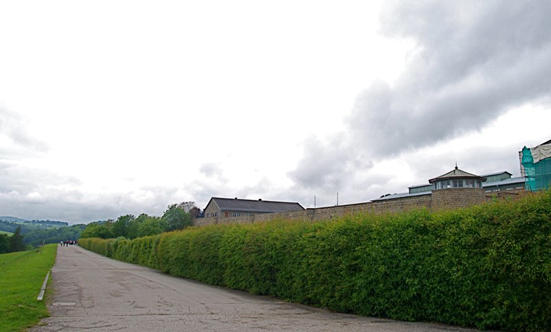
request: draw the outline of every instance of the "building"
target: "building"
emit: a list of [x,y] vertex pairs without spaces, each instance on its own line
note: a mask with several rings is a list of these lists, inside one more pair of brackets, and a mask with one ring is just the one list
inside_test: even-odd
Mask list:
[[382,196],[371,201],[378,202],[393,200],[419,199],[424,196],[428,196],[425,201],[430,200],[429,206],[433,209],[437,210],[452,207],[461,207],[479,204],[487,201],[487,195],[494,194],[516,194],[521,191],[524,191],[525,181],[525,177],[517,177],[513,178],[511,173],[505,171],[493,173],[481,176],[466,172],[460,169],[456,166],[453,170],[437,177],[429,180],[429,184],[423,184],[408,187],[409,192]]
[[513,178],[511,173],[504,171],[505,172],[494,173],[482,176],[486,178],[486,180],[483,184],[483,187],[486,193],[495,193],[511,191],[523,191],[525,188],[525,183],[526,179],[523,177],[515,177]]
[[[503,171],[499,172],[479,176],[486,179],[481,184],[483,189],[487,193],[499,192],[517,190],[515,191],[524,190],[526,178],[522,177],[512,177],[511,173],[507,171]],[[408,187],[409,191],[407,194],[401,194],[404,195],[408,195],[424,193],[431,193],[435,187],[434,182],[429,184],[422,184]],[[465,183],[465,185],[470,185],[470,181],[469,184]]]
[[[418,185],[409,187],[410,192],[390,195],[385,195],[377,199],[373,199],[372,202],[382,202],[392,200],[401,200],[405,206],[409,205],[408,201],[417,201],[422,199],[424,205],[434,210],[439,210],[443,209],[465,207],[482,203],[486,201],[486,195],[483,188],[483,184],[487,177],[485,177],[466,172],[460,169],[456,166],[453,170],[434,178],[428,180],[429,184]],[[426,198],[421,197],[426,196]]]
[[267,201],[260,199],[256,200],[232,198],[228,198],[212,197],[204,210],[204,216],[207,218],[213,217],[222,218],[247,216],[259,214],[274,213],[280,213],[296,211],[302,211],[305,209],[298,203],[292,202]]
[[304,209],[299,203],[261,201],[212,197],[205,209],[204,217],[194,220],[194,226],[202,226],[218,224],[231,224],[265,222],[276,219],[317,221],[328,220],[341,216],[359,213],[397,213],[424,208],[433,211],[437,211],[468,207],[484,203],[496,198],[515,198],[520,197],[525,193],[524,186],[524,178],[513,178],[511,173],[504,171],[481,176],[463,171],[456,166],[451,171],[429,180],[427,184],[409,187],[409,192],[397,194],[387,194],[368,202],[317,208]]
[[551,188],[551,140],[550,140],[532,148],[524,147],[519,153],[521,164],[521,172],[526,176],[526,189],[530,191],[535,191],[549,189]]

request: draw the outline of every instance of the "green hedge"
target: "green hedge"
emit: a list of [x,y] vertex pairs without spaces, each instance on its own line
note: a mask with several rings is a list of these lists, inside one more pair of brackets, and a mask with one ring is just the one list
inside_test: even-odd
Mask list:
[[209,226],[136,239],[82,239],[78,242],[84,247],[110,257],[155,268],[174,275],[259,294],[272,295],[282,299],[328,308],[335,311],[413,321],[432,321],[464,326],[522,331],[551,331],[551,193],[547,192],[515,201],[503,201],[451,212],[433,213],[424,210],[401,214],[379,216],[367,214],[344,217],[338,220],[312,223],[280,220],[258,224]]

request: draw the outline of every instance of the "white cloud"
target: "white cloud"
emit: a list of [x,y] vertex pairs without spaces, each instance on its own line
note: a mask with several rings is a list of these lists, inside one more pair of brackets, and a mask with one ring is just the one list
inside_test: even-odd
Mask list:
[[[325,188],[328,178],[337,183],[350,178],[349,173],[342,172],[342,166],[361,156],[367,162],[380,163],[383,159],[406,158],[419,150],[443,143],[442,149],[451,149],[450,140],[467,136],[483,130],[501,116],[516,108],[537,103],[549,104],[551,65],[551,35],[543,32],[551,30],[551,4],[544,2],[525,3],[500,1],[444,3],[437,1],[426,1],[414,4],[391,1],[383,10],[382,33],[389,37],[404,38],[415,43],[417,50],[411,54],[406,69],[393,85],[377,80],[358,97],[350,115],[346,120],[341,141],[315,147],[315,158],[307,151],[293,173],[299,186],[316,186],[321,189]],[[339,151],[340,158],[330,158],[331,149]],[[321,171],[314,174],[315,181],[307,170],[316,168]],[[449,155],[458,155],[456,150]]]
[[[0,104],[0,120],[0,208],[7,213],[22,217],[86,221],[109,218],[129,213],[161,214],[168,204],[193,200],[202,208],[211,196],[296,200],[310,207],[316,194],[318,205],[334,205],[338,191],[341,203],[367,200],[388,192],[398,191],[458,161],[481,171],[502,163],[514,167],[506,155],[521,142],[540,140],[539,128],[531,132],[491,129],[495,120],[523,106],[528,114],[549,102],[549,5],[543,2],[526,3],[497,1],[450,3],[427,1],[412,3],[354,0],[341,2],[281,1],[272,4],[241,0],[237,1],[177,2],[96,1],[93,5],[69,1],[4,2],[0,4]],[[498,136],[502,141],[480,145]],[[491,155],[492,163],[477,162]],[[380,4],[385,6],[378,20]],[[549,117],[537,109],[538,116]]]

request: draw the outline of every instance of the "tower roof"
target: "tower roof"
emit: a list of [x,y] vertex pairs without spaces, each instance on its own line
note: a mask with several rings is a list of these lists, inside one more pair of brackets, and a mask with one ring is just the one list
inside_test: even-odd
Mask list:
[[433,183],[437,181],[453,179],[471,179],[483,181],[487,178],[466,172],[460,169],[456,166],[453,170],[437,177],[429,180],[429,183]]

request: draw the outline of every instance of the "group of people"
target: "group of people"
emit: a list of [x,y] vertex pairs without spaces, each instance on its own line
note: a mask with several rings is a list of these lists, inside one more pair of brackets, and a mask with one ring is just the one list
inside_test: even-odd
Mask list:
[[77,245],[78,245],[77,241],[75,240],[67,240],[65,241],[60,241],[60,246]]

